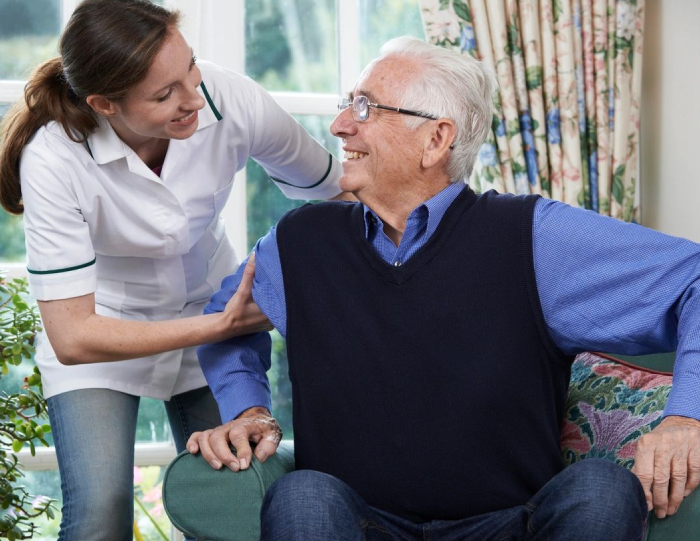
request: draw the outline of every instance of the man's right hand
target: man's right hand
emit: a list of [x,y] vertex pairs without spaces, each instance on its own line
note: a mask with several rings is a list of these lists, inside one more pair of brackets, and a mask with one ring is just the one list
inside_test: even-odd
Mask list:
[[[201,451],[203,458],[215,469],[220,469],[224,464],[234,471],[244,470],[249,467],[253,454],[250,443],[256,444],[255,455],[260,462],[264,462],[268,457],[275,453],[282,438],[282,432],[278,424],[267,409],[260,407],[254,407],[245,411],[235,419],[214,429],[193,433],[187,443],[187,448],[193,455]],[[236,449],[236,456],[230,451],[230,444]]]

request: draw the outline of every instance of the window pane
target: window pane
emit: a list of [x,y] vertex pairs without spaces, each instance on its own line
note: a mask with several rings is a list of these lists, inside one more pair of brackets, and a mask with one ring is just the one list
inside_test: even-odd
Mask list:
[[337,34],[335,0],[246,0],[246,73],[270,91],[288,91],[338,93]]
[[[248,245],[250,250],[259,238],[265,235],[269,230],[287,211],[302,205],[307,201],[287,199],[269,178],[261,166],[249,159],[247,166],[247,193]],[[285,439],[293,437],[292,424],[291,384],[288,378],[288,366],[285,341],[275,330],[272,334],[272,367],[268,374],[272,389],[272,404],[273,412],[283,431]],[[340,140],[330,134],[329,128],[334,116],[321,116],[305,115],[295,117],[312,136],[338,157],[341,149]]]
[[418,1],[394,0],[359,0],[360,26],[360,59],[362,67],[366,66],[369,62],[378,56],[380,48],[386,41],[397,36],[408,35],[424,39],[425,37]]
[[21,217],[8,214],[4,210],[0,209],[0,270],[2,267],[2,262],[22,262],[25,258],[24,233]]
[[[259,165],[252,160],[248,160],[246,189],[247,193],[247,238],[249,251],[254,246],[256,241],[267,233],[271,227],[288,211],[302,205],[305,201],[287,199],[280,190]],[[341,148],[340,140],[330,134],[329,127],[335,117],[327,115],[300,115],[295,117],[313,137],[328,149],[334,156],[339,157]]]
[[136,441],[143,443],[161,443],[170,441],[170,427],[163,403],[163,401],[150,398],[141,398],[140,402],[137,422]]
[[41,61],[57,56],[57,44],[61,21],[61,0],[0,0],[0,79],[26,79],[30,71]]

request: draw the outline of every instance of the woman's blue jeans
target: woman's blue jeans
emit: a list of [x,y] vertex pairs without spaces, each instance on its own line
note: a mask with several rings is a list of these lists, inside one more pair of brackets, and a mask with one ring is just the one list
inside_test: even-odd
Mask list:
[[314,471],[295,471],[277,480],[266,494],[261,512],[262,526],[261,541],[413,541],[642,541],[646,525],[647,507],[641,484],[631,472],[611,462],[599,459],[586,459],[566,468],[539,491],[526,505],[494,512],[461,520],[431,522],[416,524],[369,506],[351,488],[335,477]]
[[[137,416],[140,397],[106,389],[83,389],[64,393],[48,399],[49,415],[58,459],[63,499],[62,518],[59,541],[132,541],[134,512],[133,485],[134,451]],[[164,402],[177,450],[181,452],[192,432],[212,428],[220,424],[219,410],[210,390],[206,387],[178,395]]]

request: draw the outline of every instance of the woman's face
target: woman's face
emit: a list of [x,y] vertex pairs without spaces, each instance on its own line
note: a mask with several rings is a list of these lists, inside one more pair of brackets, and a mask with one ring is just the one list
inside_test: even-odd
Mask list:
[[194,134],[198,125],[198,111],[204,107],[205,99],[196,91],[202,80],[191,49],[177,29],[173,29],[154,61],[145,78],[128,92],[125,98],[117,102],[110,102],[114,112],[108,118],[119,137],[133,148],[154,138],[161,139],[186,139]]

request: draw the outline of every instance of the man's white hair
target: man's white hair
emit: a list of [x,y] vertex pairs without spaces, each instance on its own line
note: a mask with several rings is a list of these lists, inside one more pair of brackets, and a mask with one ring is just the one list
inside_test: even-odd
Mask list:
[[[418,65],[415,80],[407,86],[401,99],[401,107],[452,119],[456,124],[457,132],[453,151],[445,169],[454,183],[469,178],[481,146],[491,129],[493,118],[493,105],[492,96],[497,87],[497,78],[490,67],[466,54],[462,54],[407,36],[401,36],[386,42],[381,49],[380,56],[375,62],[392,57],[405,57],[416,61]],[[404,120],[409,129],[415,129],[427,120],[406,115]]]

